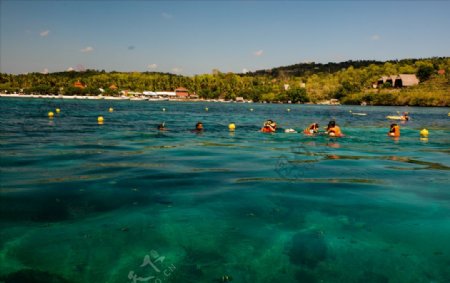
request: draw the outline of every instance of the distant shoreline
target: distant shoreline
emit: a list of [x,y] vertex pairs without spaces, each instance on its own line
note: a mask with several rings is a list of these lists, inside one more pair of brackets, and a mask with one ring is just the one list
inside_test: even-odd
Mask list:
[[[10,94],[0,93],[0,97],[19,98],[33,98],[56,99],[68,99],[75,100],[73,99],[88,100],[120,100],[143,101],[208,101],[201,99],[190,99],[168,98],[150,98],[141,96],[139,97],[117,96],[104,96],[100,95],[96,96],[85,96],[75,95],[71,96],[65,95],[58,95],[24,94]],[[228,102],[227,100],[222,102]]]
[[[210,102],[233,103],[240,103],[242,104],[247,103],[270,104],[284,104],[291,105],[294,103],[270,102],[255,102],[246,100],[244,101],[239,101],[219,99],[204,99],[200,98],[196,99],[170,98],[150,98],[142,96],[137,97],[121,96],[104,96],[100,95],[96,96],[84,96],[76,95],[72,96],[62,95],[19,94],[12,94],[0,93],[0,97],[15,98],[49,99],[53,99],[86,100],[99,100],[132,101],[139,101],[160,102],[164,101],[181,102]],[[310,102],[306,103],[295,103],[293,104],[315,105],[319,105],[338,106],[342,105],[347,106],[386,106],[409,107],[449,107],[447,106],[432,106],[416,105],[412,106],[406,105],[372,105],[342,104],[334,102],[330,100],[314,103]]]
[[[255,103],[250,100],[237,101],[233,100],[215,99],[206,99],[198,98],[194,99],[172,98],[156,98],[152,97],[150,98],[143,96],[132,97],[126,96],[105,96],[101,95],[95,96],[84,96],[76,95],[72,96],[62,95],[52,95],[30,94],[12,94],[0,93],[0,97],[18,98],[49,99],[68,99],[72,100],[76,99],[83,100],[115,100],[144,101],[166,101],[189,102],[211,102],[234,103]],[[317,103],[304,103],[302,104],[325,105],[342,105],[339,103],[337,103],[332,100],[328,100]],[[263,104],[293,104],[291,103],[269,102],[256,102]]]

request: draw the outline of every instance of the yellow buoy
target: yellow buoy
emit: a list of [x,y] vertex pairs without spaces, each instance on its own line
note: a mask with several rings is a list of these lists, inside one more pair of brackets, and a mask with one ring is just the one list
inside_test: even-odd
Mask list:
[[289,108],[288,107],[287,112],[290,112],[292,110]]
[[428,131],[428,130],[424,128],[424,130],[423,128],[420,132],[420,136],[423,137],[428,137],[429,132]]
[[48,111],[48,116],[49,118],[53,118],[54,116],[54,114],[51,110],[49,113]]
[[230,123],[228,127],[230,131],[235,131],[236,126],[235,125],[234,123]]
[[208,111],[209,110],[207,106],[205,109],[205,111]]
[[60,109],[58,108],[56,108],[55,111],[56,113],[60,113]]
[[114,110],[111,106],[108,111],[111,112],[115,111]]
[[99,116],[97,120],[98,122],[98,124],[103,124],[104,120],[103,116]]

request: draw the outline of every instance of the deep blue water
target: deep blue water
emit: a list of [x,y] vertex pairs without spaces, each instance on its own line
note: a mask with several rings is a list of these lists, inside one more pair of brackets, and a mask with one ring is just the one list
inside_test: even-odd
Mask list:
[[[374,107],[260,104],[192,103],[129,101],[43,100],[1,98],[0,103],[0,228],[0,277],[6,282],[21,282],[26,276],[35,278],[35,282],[151,282],[448,282],[450,278],[450,125],[449,108]],[[339,139],[288,133],[264,134],[258,131],[265,119],[274,119],[281,128],[293,128],[300,131],[314,121],[322,127],[335,118],[346,136]],[[412,119],[401,125],[401,138],[395,140],[386,136],[390,122],[384,117],[408,111]],[[206,131],[200,134],[191,131],[198,120],[203,122]],[[430,131],[428,140],[420,139],[419,132],[423,127]],[[61,113],[49,120],[46,113],[60,107]],[[169,130],[159,133],[155,126],[164,121]],[[236,123],[236,132],[230,133],[227,127],[230,122]],[[99,115],[104,117],[104,125],[96,124]],[[353,115],[350,111],[368,113],[364,116]]]

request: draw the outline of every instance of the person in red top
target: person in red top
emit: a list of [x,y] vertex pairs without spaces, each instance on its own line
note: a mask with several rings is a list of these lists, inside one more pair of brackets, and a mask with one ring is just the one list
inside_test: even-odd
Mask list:
[[271,120],[267,120],[264,124],[262,128],[261,127],[261,132],[267,133],[271,133],[276,131],[276,128],[277,126],[275,122]]
[[395,124],[391,124],[390,129],[388,133],[388,136],[395,137],[400,137],[400,128],[397,124],[393,123]]

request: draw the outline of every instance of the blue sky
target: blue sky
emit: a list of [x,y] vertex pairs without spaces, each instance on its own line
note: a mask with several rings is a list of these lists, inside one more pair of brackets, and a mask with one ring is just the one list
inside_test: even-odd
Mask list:
[[105,0],[89,1],[24,1],[0,0],[0,73],[53,72],[85,68],[112,71],[151,71],[168,72],[186,75],[209,73],[215,68],[223,72],[243,72],[314,61],[322,63],[366,59],[383,60],[440,56],[450,56],[450,1],[246,1],[109,1]]

